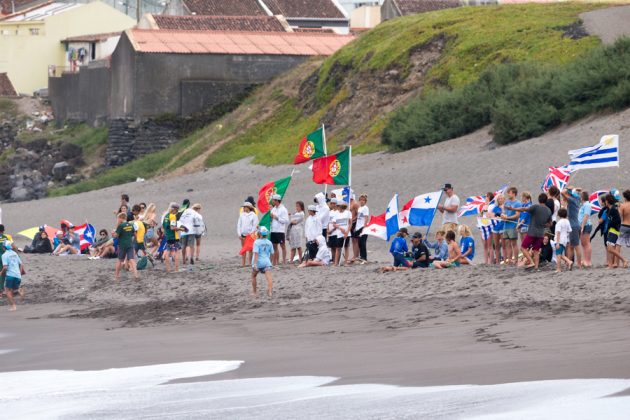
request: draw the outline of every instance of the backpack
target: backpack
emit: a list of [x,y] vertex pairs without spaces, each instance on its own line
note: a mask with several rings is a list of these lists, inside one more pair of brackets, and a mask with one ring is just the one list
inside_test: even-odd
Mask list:
[[148,260],[147,256],[142,256],[138,261],[136,266],[137,270],[142,270],[146,269],[148,264]]

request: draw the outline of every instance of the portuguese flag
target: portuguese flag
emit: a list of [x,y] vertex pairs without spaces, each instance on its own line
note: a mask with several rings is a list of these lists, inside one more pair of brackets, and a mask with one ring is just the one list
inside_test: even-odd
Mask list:
[[257,207],[261,214],[267,213],[271,208],[271,198],[274,194],[278,194],[283,197],[288,187],[291,180],[291,176],[277,180],[269,182],[262,186],[259,192],[257,203]]
[[300,164],[326,155],[324,132],[324,126],[309,134],[301,140],[298,153],[294,160],[294,164]]
[[348,148],[343,151],[334,155],[325,156],[314,160],[312,169],[313,173],[313,181],[318,184],[337,185],[351,185],[351,172],[350,168],[351,154],[351,148]]

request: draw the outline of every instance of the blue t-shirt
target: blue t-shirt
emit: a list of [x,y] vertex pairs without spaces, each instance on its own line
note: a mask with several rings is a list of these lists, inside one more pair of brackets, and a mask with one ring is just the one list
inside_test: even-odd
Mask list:
[[21,279],[21,271],[20,269],[21,261],[17,253],[12,250],[7,250],[2,256],[2,265],[7,267],[6,276]]
[[402,237],[397,237],[393,239],[393,240],[390,247],[390,252],[392,255],[401,254],[407,252],[408,252],[408,248],[406,240]]
[[[521,207],[521,202],[517,200],[512,201],[509,200],[505,202],[505,206],[510,207],[517,208]],[[505,229],[516,229],[517,224],[517,220],[513,221],[505,221],[504,226]],[[514,216],[517,212],[513,210],[507,210],[507,208],[504,212],[505,215],[509,217]]]
[[590,218],[591,214],[592,206],[590,202],[584,202],[580,208],[578,215],[578,221],[580,225],[581,226],[585,217],[587,218],[587,221],[586,226],[590,226],[592,224]]
[[492,223],[492,231],[495,233],[500,233],[504,231],[505,227],[505,222],[501,220],[499,220],[502,213],[502,211],[501,207],[497,205],[492,209],[493,217],[498,220],[493,220]]
[[448,259],[448,245],[444,239],[441,243],[436,240],[435,242],[430,242],[426,239],[424,242],[426,246],[434,251],[434,259],[440,260],[444,260]]
[[[525,211],[522,211],[519,216],[519,221],[521,222],[521,226],[520,229],[525,232],[526,232],[531,220],[531,214]],[[521,207],[525,207],[526,208],[531,206],[533,204],[530,202],[524,202],[526,203],[522,203]]]
[[460,243],[461,253],[464,254],[470,249],[472,250],[469,255],[465,256],[470,260],[473,260],[475,252],[475,243],[473,238],[471,237],[463,237],[460,239]]
[[254,254],[258,254],[257,267],[252,266],[257,269],[271,267],[272,265],[270,260],[270,256],[274,253],[272,244],[269,240],[264,238],[260,238],[254,242],[253,251]]

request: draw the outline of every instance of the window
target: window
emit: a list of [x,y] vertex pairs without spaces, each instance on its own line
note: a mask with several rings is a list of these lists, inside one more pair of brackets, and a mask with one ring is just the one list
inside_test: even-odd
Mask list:
[[30,35],[39,35],[39,28],[29,28]]
[[0,32],[0,33],[5,36],[7,36],[11,35],[11,31],[6,29],[5,29]]

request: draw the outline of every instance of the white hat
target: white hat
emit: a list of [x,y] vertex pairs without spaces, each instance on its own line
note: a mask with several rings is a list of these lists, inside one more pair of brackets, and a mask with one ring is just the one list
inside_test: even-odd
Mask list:
[[242,206],[244,207],[248,207],[253,209],[254,208],[253,204],[247,201],[245,201]]
[[276,200],[280,201],[282,200],[282,196],[278,194],[274,194],[272,197],[272,200]]
[[313,205],[309,205],[308,207],[308,211],[318,212],[317,211],[317,206]]

